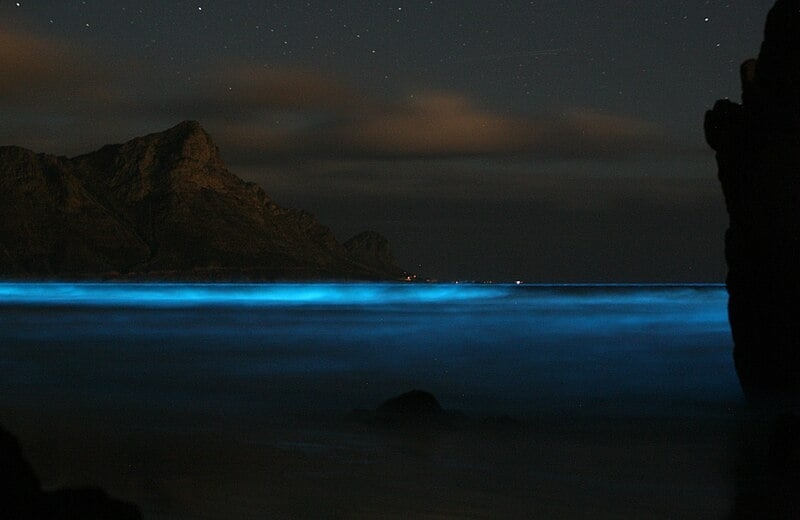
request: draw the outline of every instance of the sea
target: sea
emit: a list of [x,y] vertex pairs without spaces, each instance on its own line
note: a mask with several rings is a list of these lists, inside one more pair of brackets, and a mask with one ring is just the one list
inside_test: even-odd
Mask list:
[[5,399],[103,408],[146,404],[152,409],[201,408],[223,402],[230,409],[248,406],[322,411],[375,406],[383,399],[413,388],[427,390],[452,407],[472,412],[500,411],[521,414],[559,410],[580,413],[691,413],[693,408],[741,399],[731,359],[732,346],[726,311],[727,295],[720,285],[612,285],[384,284],[321,283],[307,284],[228,284],[0,283],[0,389]]
[[[188,461],[208,457],[207,446],[258,446],[266,460],[282,459],[283,473],[250,467],[248,480],[297,478],[276,504],[262,497],[242,501],[236,517],[264,517],[264,507],[272,507],[276,517],[370,517],[372,513],[393,511],[407,518],[407,501],[382,488],[374,491],[373,509],[346,515],[348,486],[310,510],[317,488],[300,485],[316,478],[327,484],[349,478],[373,482],[363,468],[380,453],[409,454],[407,449],[371,440],[371,433],[323,426],[356,410],[373,410],[384,400],[415,388],[432,393],[443,407],[476,419],[498,416],[529,429],[549,417],[591,425],[650,420],[654,424],[716,424],[741,406],[742,400],[732,361],[724,285],[593,285],[332,283],[203,284],[105,283],[0,283],[0,424],[20,435],[44,481],[51,486],[100,484],[143,505],[148,518],[224,518],[224,506],[202,502],[221,486],[207,475],[215,463],[205,460],[202,480],[194,463],[174,461],[180,446],[195,443]],[[508,473],[471,448],[462,454],[457,447],[470,444],[462,440],[448,445],[455,475]],[[470,517],[482,517],[480,507],[499,507],[489,494],[475,504],[454,490],[450,500],[434,500],[414,511],[441,514],[470,505]],[[651,511],[674,514],[672,502],[647,502],[643,510],[619,510],[598,498],[584,507],[613,516]],[[577,492],[566,461],[562,470],[548,469],[538,477]],[[730,479],[725,479],[697,504],[726,506]],[[411,449],[409,457],[423,465],[430,462],[431,451]],[[329,461],[309,477],[302,461]],[[400,488],[419,493],[413,478],[398,476]],[[510,514],[528,512],[522,489]],[[226,482],[237,472],[214,457]],[[593,437],[607,449],[614,435],[606,432]],[[552,449],[574,450],[551,436],[547,442]],[[330,516],[321,513],[334,505],[346,513]],[[451,489],[472,489],[454,476]],[[701,434],[697,450],[715,441]],[[206,504],[187,516],[180,514],[200,502]],[[153,451],[162,438],[169,449]],[[110,474],[113,467],[127,474],[125,478]],[[679,435],[680,442],[691,443],[692,436]]]

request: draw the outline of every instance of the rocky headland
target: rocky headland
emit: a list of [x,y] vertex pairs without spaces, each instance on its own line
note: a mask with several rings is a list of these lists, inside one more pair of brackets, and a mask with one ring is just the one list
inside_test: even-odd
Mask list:
[[757,60],[748,60],[741,66],[742,104],[726,100],[717,101],[713,109],[706,114],[705,125],[707,141],[716,152],[719,173],[730,221],[725,240],[728,269],[729,316],[735,348],[734,357],[737,373],[747,397],[768,397],[772,403],[782,396],[800,404],[800,241],[800,0],[778,0],[768,15],[764,40]]
[[185,121],[170,129],[114,145],[108,145],[95,152],[71,158],[48,155],[13,146],[0,146],[0,277],[7,279],[48,279],[261,280],[328,279],[393,280],[405,279],[410,274],[396,266],[385,238],[374,232],[365,232],[340,245],[331,231],[308,212],[280,207],[258,185],[242,180],[227,170],[211,137],[197,122]]

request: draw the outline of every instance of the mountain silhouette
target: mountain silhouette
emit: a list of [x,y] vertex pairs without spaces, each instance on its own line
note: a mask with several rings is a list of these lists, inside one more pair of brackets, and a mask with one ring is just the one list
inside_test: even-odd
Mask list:
[[328,279],[402,279],[409,275],[394,264],[386,239],[371,231],[341,245],[331,231],[308,212],[280,207],[259,186],[236,177],[225,166],[212,139],[197,121],[185,121],[170,129],[114,145],[108,145],[95,152],[71,158],[40,154],[14,146],[0,147],[0,276],[7,278],[93,278],[223,280]]

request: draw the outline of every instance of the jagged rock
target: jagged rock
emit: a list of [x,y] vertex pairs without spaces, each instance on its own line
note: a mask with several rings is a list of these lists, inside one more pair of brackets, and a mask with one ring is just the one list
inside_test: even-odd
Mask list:
[[75,489],[64,489],[47,492],[42,490],[40,483],[32,468],[23,455],[16,438],[0,426],[0,518],[11,520],[141,520],[141,514],[135,505],[111,498],[103,490],[95,488]]
[[[372,231],[365,231],[346,241],[343,245],[351,258],[371,268],[380,269],[390,266],[396,265],[395,261],[390,249],[388,240],[378,232]],[[397,275],[398,278],[407,274],[398,270]]]
[[787,398],[797,401],[800,396],[800,0],[779,0],[771,10],[766,23],[765,37],[757,63],[750,59],[742,65],[743,99],[742,105],[721,99],[706,115],[705,128],[708,143],[716,150],[719,173],[730,221],[725,240],[728,267],[729,317],[735,346],[734,357],[737,372],[744,390],[749,397]]
[[326,278],[399,279],[404,272],[393,264],[385,244],[368,252],[356,246],[353,253],[336,241],[331,231],[306,212],[277,206],[258,185],[243,181],[227,170],[212,139],[197,122],[186,121],[172,128],[70,159],[34,153],[18,147],[0,147],[0,277],[95,277],[99,275],[154,278],[223,279]]

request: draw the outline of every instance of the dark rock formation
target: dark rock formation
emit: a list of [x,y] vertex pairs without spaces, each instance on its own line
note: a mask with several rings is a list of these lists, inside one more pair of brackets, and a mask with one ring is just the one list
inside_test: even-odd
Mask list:
[[[384,269],[388,266],[396,265],[394,258],[390,250],[389,243],[385,237],[379,233],[374,231],[365,231],[347,240],[343,245],[348,252],[351,258],[367,266],[377,269]],[[397,276],[399,277],[407,273],[398,271]]]
[[386,400],[376,411],[377,415],[388,419],[409,420],[424,420],[438,416],[445,412],[433,395],[427,392],[415,389],[396,397]]
[[353,412],[351,418],[365,423],[394,428],[454,428],[465,424],[468,419],[463,413],[456,411],[450,411],[443,409],[435,397],[431,394],[425,391],[415,389],[387,400],[374,411],[361,410]]
[[742,65],[743,100],[741,105],[722,99],[706,115],[705,127],[708,143],[716,150],[719,172],[730,220],[725,242],[728,267],[729,316],[735,346],[734,357],[737,372],[747,397],[787,398],[797,402],[800,395],[800,0],[778,0],[768,16],[764,40],[758,60],[749,60]]
[[15,513],[31,506],[37,499],[41,493],[40,483],[31,466],[23,456],[17,439],[0,426],[0,518],[10,518]]
[[17,439],[0,426],[0,518],[11,520],[140,520],[141,514],[136,506],[109,497],[104,491],[95,488],[73,489],[64,489],[48,492],[42,490],[39,481],[30,465],[24,458]]
[[330,230],[306,212],[277,206],[258,185],[241,180],[227,170],[214,143],[198,123],[186,121],[164,132],[137,138],[123,144],[106,146],[96,152],[70,159],[34,153],[18,147],[0,147],[0,277],[52,277],[69,278],[96,277],[216,279],[291,279],[314,278],[400,279],[408,274],[394,265],[383,238],[371,233],[345,247],[337,242]]

